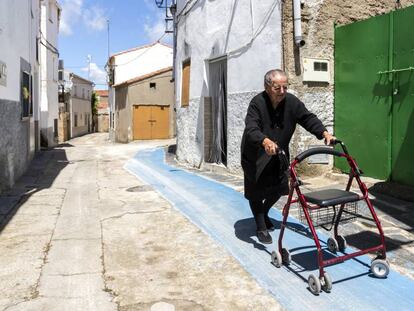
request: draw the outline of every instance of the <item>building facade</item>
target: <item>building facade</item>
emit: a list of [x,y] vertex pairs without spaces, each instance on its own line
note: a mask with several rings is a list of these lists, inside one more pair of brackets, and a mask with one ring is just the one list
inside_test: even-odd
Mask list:
[[[414,4],[414,0],[402,1],[400,6],[398,1],[379,0],[357,1],[345,1],[307,0],[294,7],[295,1],[284,1],[282,22],[283,36],[283,58],[282,67],[289,75],[290,87],[307,106],[311,110],[320,117],[330,130],[334,132],[335,70],[334,66],[335,60],[334,56],[335,44],[335,26],[348,25],[401,8],[409,6]],[[318,144],[315,139],[299,126],[292,142],[292,155],[307,149],[309,145]],[[309,175],[317,175],[330,170],[331,165],[308,165],[304,163],[302,167]],[[301,21],[302,38],[304,45],[296,45],[295,40],[295,25],[294,21],[295,9]],[[322,69],[326,69],[321,77],[321,71],[317,72],[311,70],[319,64],[327,64]]]
[[97,114],[96,119],[96,131],[99,132],[109,132],[109,113],[108,94],[108,90],[95,90],[96,94],[98,98]]
[[282,63],[281,28],[281,1],[266,0],[262,1],[206,1],[202,2],[178,0],[175,17],[176,43],[175,68],[175,103],[177,111],[177,159],[198,167],[206,162],[218,163],[226,166],[231,171],[240,173],[240,145],[246,111],[251,98],[263,89],[263,76],[269,69],[280,68]]
[[71,138],[84,135],[93,131],[92,128],[92,119],[91,98],[93,90],[93,82],[83,78],[75,74],[71,73],[70,76],[70,80],[72,85],[70,90],[70,94],[68,99],[69,103],[71,119]]
[[168,67],[112,86],[116,89],[115,114],[118,121],[115,131],[115,140],[119,142],[127,143],[133,140],[144,139],[163,139],[170,138],[175,136],[175,113],[173,107],[174,96],[173,94],[172,67]]
[[109,88],[108,96],[110,113],[110,120],[109,135],[111,140],[115,142],[115,133],[118,125],[122,126],[115,111],[116,109],[116,98],[120,96],[116,95],[117,90],[112,86],[119,85],[125,82],[157,71],[172,66],[173,49],[167,45],[157,42],[155,43],[148,45],[135,48],[125,51],[117,53],[111,56],[108,61],[107,66],[109,81],[108,80]]
[[40,79],[39,71],[40,65],[38,36],[40,20],[40,2],[35,0],[26,1],[0,1],[0,43],[2,47],[0,51],[0,182],[0,192],[12,186],[17,179],[23,174],[34,155],[35,151],[39,149],[39,136],[38,125],[39,117]]
[[58,38],[61,9],[56,0],[41,0],[41,15],[40,32],[39,36],[42,43],[40,44],[39,49],[41,65],[40,101],[40,112],[41,144],[45,147],[54,147],[58,142],[58,120],[59,116],[58,93],[58,63],[59,59],[58,42]]
[[[263,76],[269,69],[280,68],[287,72],[290,84],[288,91],[299,97],[311,112],[315,113],[327,127],[329,131],[334,132],[335,70],[334,66],[335,26],[353,23],[411,5],[414,1],[349,1],[301,0],[283,1],[211,1],[177,0],[174,18],[175,32],[175,101],[177,112],[177,159],[198,167],[207,162],[218,163],[225,166],[230,172],[241,172],[240,161],[240,142],[244,126],[244,120],[248,105],[252,97],[263,90]],[[293,156],[309,148],[323,143],[298,126],[293,137],[290,152]],[[300,169],[308,175],[319,175],[332,169],[332,159],[328,158],[315,161],[321,164],[311,166],[304,162]]]

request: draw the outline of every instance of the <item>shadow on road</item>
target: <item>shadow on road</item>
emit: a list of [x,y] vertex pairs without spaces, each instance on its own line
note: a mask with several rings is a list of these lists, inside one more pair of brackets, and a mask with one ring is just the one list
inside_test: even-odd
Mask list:
[[51,187],[54,181],[59,174],[69,163],[66,155],[66,151],[61,147],[68,147],[73,145],[67,144],[60,145],[52,149],[45,150],[37,153],[24,174],[19,179],[13,187],[0,195],[0,234],[23,204],[33,195],[38,192]]

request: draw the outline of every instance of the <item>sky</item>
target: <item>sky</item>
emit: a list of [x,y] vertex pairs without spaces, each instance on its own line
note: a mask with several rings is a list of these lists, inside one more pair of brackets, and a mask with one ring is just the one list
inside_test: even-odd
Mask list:
[[95,89],[107,89],[106,80],[106,75],[104,67],[108,59],[108,19],[109,21],[109,47],[110,55],[121,51],[155,42],[164,35],[161,41],[170,45],[172,41],[172,34],[165,34],[165,10],[157,7],[154,0],[58,0],[62,10],[61,16],[59,38],[59,58],[64,60],[64,69],[95,82]]

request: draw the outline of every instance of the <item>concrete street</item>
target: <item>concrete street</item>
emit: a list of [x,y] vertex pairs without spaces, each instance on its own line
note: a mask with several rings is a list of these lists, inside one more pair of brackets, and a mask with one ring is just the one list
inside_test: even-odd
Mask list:
[[43,152],[36,157],[28,171],[10,191],[0,195],[0,310],[175,310],[274,310],[281,310],[279,303],[254,280],[228,252],[186,219],[153,189],[123,169],[124,164],[140,149],[167,144],[172,141],[139,142],[126,145],[108,143],[106,134],[92,134],[72,140],[58,148]]
[[[11,191],[0,195],[0,310],[282,310],[303,310],[308,304],[323,310],[330,306],[335,309],[388,310],[398,302],[400,309],[409,310],[413,303],[408,293],[414,288],[413,273],[413,233],[411,224],[397,213],[389,213],[397,209],[411,216],[410,203],[388,198],[375,197],[378,213],[388,238],[389,258],[393,272],[386,281],[369,277],[368,259],[352,260],[327,268],[334,281],[332,293],[313,296],[307,289],[306,277],[314,268],[311,263],[312,252],[292,255],[295,264],[289,268],[276,268],[270,264],[270,254],[276,244],[266,247],[256,242],[247,203],[239,192],[242,187],[242,178],[221,172],[219,167],[212,166],[199,170],[178,166],[171,154],[167,155],[165,165],[163,151],[153,147],[169,145],[174,141],[135,142],[127,145],[107,142],[105,134],[92,134],[71,140],[58,148],[42,152],[33,162],[31,167]],[[375,236],[370,223],[365,220],[346,225],[345,233],[350,246],[360,247]],[[342,186],[343,181],[320,179],[305,180],[306,189]],[[285,247],[308,246],[309,238],[289,233]],[[275,208],[270,215],[276,224],[280,222],[280,212]],[[273,233],[273,239],[277,239],[278,230]],[[280,209],[284,202],[279,202],[276,207]],[[299,227],[292,219],[291,225]]]

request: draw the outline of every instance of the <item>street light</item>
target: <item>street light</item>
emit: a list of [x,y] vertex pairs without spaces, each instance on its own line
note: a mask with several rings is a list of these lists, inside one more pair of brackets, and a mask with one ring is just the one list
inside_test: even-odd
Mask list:
[[172,3],[170,7],[170,11],[172,16],[176,16],[175,15],[177,8],[175,3]]
[[156,5],[160,8],[161,8],[164,1],[165,0],[155,0]]

